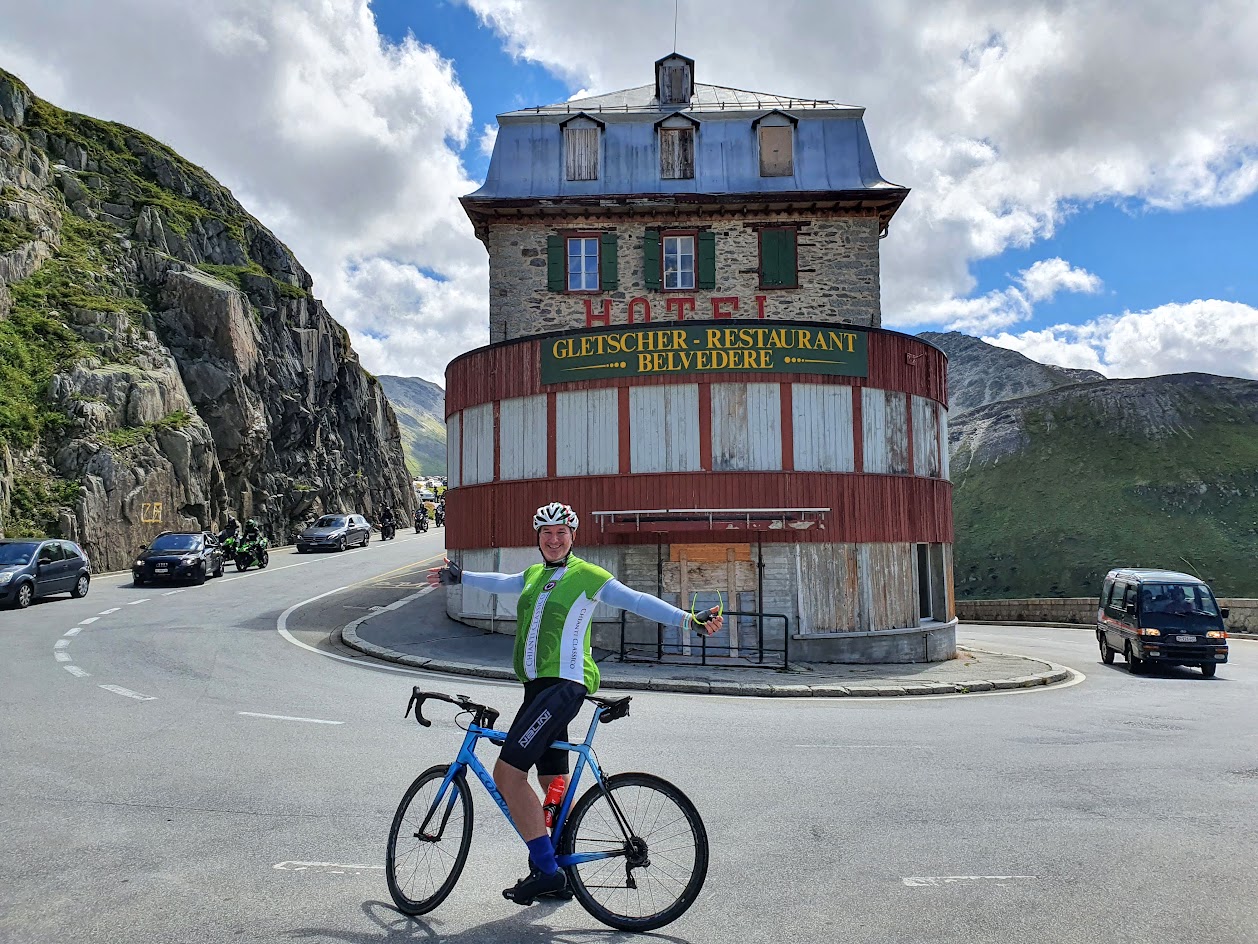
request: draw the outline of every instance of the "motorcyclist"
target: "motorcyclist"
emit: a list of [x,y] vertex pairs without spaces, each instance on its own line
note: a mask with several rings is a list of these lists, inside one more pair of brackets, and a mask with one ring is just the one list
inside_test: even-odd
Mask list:
[[414,518],[414,526],[417,533],[427,530],[428,520],[427,506],[422,502],[416,507]]
[[445,520],[445,501],[443,496],[436,501],[434,513],[434,518],[436,526],[444,526]]
[[240,523],[235,516],[229,515],[228,519],[225,526],[219,533],[218,537],[221,542],[229,538],[233,538],[238,535],[240,528]]
[[250,518],[245,526],[243,538],[247,541],[255,539],[261,535],[261,526],[259,521],[255,518]]
[[396,519],[391,506],[385,504],[380,515],[380,531],[385,539],[391,538],[395,532],[396,528]]

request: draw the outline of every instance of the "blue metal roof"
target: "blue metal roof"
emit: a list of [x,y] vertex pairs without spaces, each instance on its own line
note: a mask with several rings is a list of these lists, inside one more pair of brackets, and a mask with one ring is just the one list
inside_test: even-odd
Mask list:
[[[804,192],[904,190],[880,176],[863,122],[864,108],[825,101],[800,99],[697,84],[689,106],[659,105],[653,85],[559,104],[510,112],[499,116],[499,130],[484,186],[463,199],[470,201],[558,199],[569,197],[628,196],[638,194],[702,194],[715,196]],[[603,123],[598,180],[567,181],[561,123],[582,112]],[[671,114],[682,114],[698,122],[695,140],[695,175],[693,179],[661,178],[656,123]],[[775,110],[795,119],[793,176],[760,177],[758,142],[753,122]]]

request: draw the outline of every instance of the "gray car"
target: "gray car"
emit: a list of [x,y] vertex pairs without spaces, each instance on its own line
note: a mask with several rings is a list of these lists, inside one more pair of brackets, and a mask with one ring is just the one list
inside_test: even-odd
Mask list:
[[35,599],[57,593],[67,592],[78,599],[87,595],[90,583],[91,568],[86,554],[75,542],[49,539],[0,539],[0,604],[7,604],[20,609],[28,607]]
[[296,548],[299,554],[318,549],[337,550],[342,551],[351,546],[367,546],[370,539],[371,527],[362,516],[354,514],[334,514],[321,516],[309,527],[300,532],[296,539]]

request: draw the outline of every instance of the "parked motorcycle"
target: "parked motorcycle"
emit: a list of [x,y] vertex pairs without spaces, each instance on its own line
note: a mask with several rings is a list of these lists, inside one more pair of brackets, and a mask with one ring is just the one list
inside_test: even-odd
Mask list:
[[253,566],[263,569],[269,565],[269,542],[263,534],[240,537],[235,553],[235,563],[238,571],[244,571]]
[[425,506],[421,505],[416,511],[414,521],[415,533],[427,532],[429,525],[427,510]]

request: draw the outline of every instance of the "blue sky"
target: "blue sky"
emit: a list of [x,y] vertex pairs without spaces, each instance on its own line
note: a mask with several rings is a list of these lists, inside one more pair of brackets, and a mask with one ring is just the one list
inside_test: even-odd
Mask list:
[[[1258,5],[1249,0],[1215,0],[1204,7],[1091,0],[1086,5],[995,0],[940,0],[926,5],[854,0],[844,5],[782,0],[769,18],[754,0],[680,0],[677,49],[696,59],[696,81],[864,105],[867,129],[884,177],[913,189],[881,246],[882,325],[902,331],[961,330],[1052,363],[1126,377],[1196,370],[1258,379],[1258,275],[1249,257],[1258,229]],[[650,83],[653,61],[672,48],[674,0],[599,3],[565,0],[213,0],[187,6],[162,0],[62,0],[54,5],[0,0],[0,62],[53,104],[139,127],[207,169],[292,248],[369,370],[442,380],[448,360],[488,341],[488,261],[458,202],[485,174],[484,133],[499,112]]]

